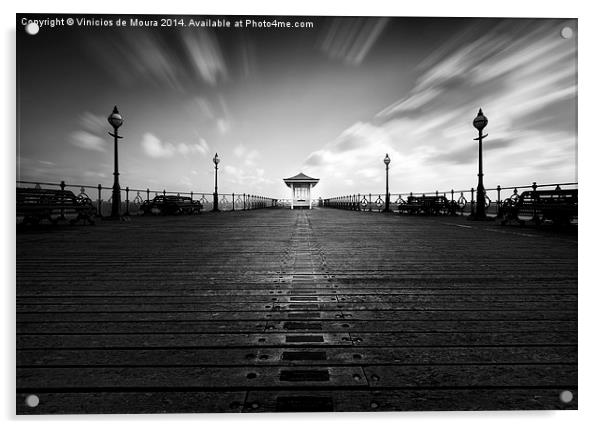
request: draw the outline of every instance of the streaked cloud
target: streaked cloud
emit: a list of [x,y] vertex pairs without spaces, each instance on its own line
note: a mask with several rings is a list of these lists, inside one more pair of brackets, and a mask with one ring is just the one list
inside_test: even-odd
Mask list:
[[252,192],[261,193],[261,187],[265,185],[269,185],[274,183],[274,180],[266,177],[265,170],[266,169],[250,167],[240,167],[230,164],[223,166],[223,171],[225,175],[224,179],[228,184],[237,185],[237,187],[245,186]]
[[[575,26],[575,20],[560,25],[558,20],[503,20],[491,29],[485,29],[480,21],[462,30],[441,47],[432,51],[415,69],[416,81],[406,96],[385,107],[370,121],[353,124],[336,138],[308,156],[304,164],[319,169],[321,175],[335,174],[342,180],[353,180],[360,177],[366,192],[374,189],[384,176],[380,158],[387,151],[393,160],[391,167],[399,166],[399,173],[392,176],[392,186],[402,192],[439,187],[472,185],[476,163],[476,144],[473,140],[476,134],[471,122],[480,106],[491,121],[486,131],[492,136],[484,141],[485,160],[489,180],[504,181],[511,186],[525,179],[528,183],[554,177],[569,181],[575,176],[576,126],[576,41],[560,38],[560,29],[565,25]],[[562,122],[562,128],[542,127],[542,117]],[[558,168],[552,174],[546,165],[550,162]]]
[[86,43],[92,56],[112,77],[125,86],[135,85],[141,82],[151,83],[158,87],[166,87],[184,92],[192,85],[199,82],[214,86],[228,77],[227,66],[217,39],[210,31],[179,31],[177,50],[158,31],[144,30],[135,33],[129,32],[118,33],[106,38],[88,38]]
[[239,143],[233,150],[234,155],[238,158],[240,158],[247,167],[254,166],[260,155],[259,150],[249,148]]
[[193,110],[195,115],[198,114],[200,119],[203,124],[211,125],[220,135],[225,135],[231,130],[232,124],[230,113],[225,100],[221,94],[211,99],[206,96],[202,95],[192,98],[191,110]]
[[106,70],[110,76],[125,86],[135,85],[141,82],[151,83],[157,87],[166,87],[183,91],[184,87],[182,80],[186,78],[186,70],[182,61],[163,39],[157,31],[143,30],[135,33],[129,32],[120,32],[105,38],[87,38],[87,44],[93,57],[97,60],[98,64]]
[[191,144],[185,143],[179,143],[175,144],[162,141],[152,133],[145,133],[142,139],[141,144],[143,150],[146,155],[152,158],[170,158],[176,155],[182,155],[182,156],[195,153],[199,153],[205,155],[208,153],[209,148],[205,140],[201,139],[196,143]]
[[320,43],[320,49],[330,58],[343,61],[344,63],[356,66],[361,64],[385,28],[389,19],[385,18],[367,19],[369,18],[334,18],[328,30]]
[[101,152],[105,151],[108,143],[107,130],[109,128],[105,117],[88,112],[84,112],[79,118],[79,122],[81,129],[71,133],[69,141],[72,145],[82,149]]
[[182,31],[181,35],[184,47],[188,55],[188,61],[192,64],[197,76],[210,85],[215,86],[220,80],[227,79],[228,74],[225,62],[217,39],[213,33],[209,31]]
[[71,133],[70,140],[71,144],[82,149],[90,150],[95,151],[104,152],[106,143],[104,139],[98,136],[87,131],[76,131]]

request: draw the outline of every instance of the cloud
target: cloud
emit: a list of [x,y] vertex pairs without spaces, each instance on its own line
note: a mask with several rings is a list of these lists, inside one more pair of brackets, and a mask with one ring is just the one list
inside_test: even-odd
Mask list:
[[200,120],[205,124],[210,124],[214,125],[216,130],[222,135],[227,134],[231,129],[231,122],[229,110],[223,96],[219,95],[214,101],[205,96],[198,96],[193,98],[191,109],[194,115],[200,114]]
[[224,165],[224,172],[229,175],[234,176],[241,176],[243,175],[243,171],[240,169],[230,165],[226,165],[225,167]]
[[357,66],[361,64],[385,28],[388,22],[388,18],[334,18],[331,24],[320,43],[320,49],[327,54],[329,58],[340,60],[347,64]]
[[[478,152],[478,146],[477,142],[449,151],[440,153],[435,153],[428,158],[428,162],[434,163],[453,164],[461,165],[466,164],[474,164],[475,156]],[[497,138],[489,140],[485,139],[483,144],[484,146],[484,150],[488,155],[497,150],[509,147],[513,144],[513,140]]]
[[[555,177],[559,180],[572,180],[576,168],[574,155],[576,148],[576,40],[561,39],[559,29],[566,25],[576,26],[576,20],[502,20],[497,24],[478,22],[449,37],[448,41],[428,55],[414,70],[415,82],[407,94],[382,109],[372,119],[352,124],[335,138],[307,157],[305,164],[321,175],[335,177],[338,183],[355,183],[367,192],[373,191],[383,179],[382,156],[388,152],[392,159],[391,183],[399,192],[433,190],[428,188],[465,186],[473,183],[477,159],[476,132],[471,122],[481,106],[490,120],[486,131],[491,136],[483,142],[488,176],[512,185],[521,180],[538,181],[545,177]],[[561,166],[554,170],[544,167],[548,161]],[[343,53],[345,44],[332,41]]]
[[217,39],[212,33],[200,31],[183,31],[178,33],[180,37],[167,39],[154,30],[141,30],[133,32],[120,32],[110,36],[101,38],[90,36],[85,40],[91,56],[113,78],[125,86],[135,85],[141,82],[150,83],[158,87],[166,87],[184,92],[192,85],[203,82],[210,86],[215,86],[228,77],[226,64]]
[[239,144],[234,148],[233,152],[236,157],[244,159],[244,164],[249,167],[255,165],[258,158],[259,158],[260,154],[256,149],[250,149],[241,144]]
[[227,78],[228,74],[226,66],[217,38],[210,31],[183,31],[181,34],[184,47],[188,55],[189,62],[193,65],[193,69],[200,78],[212,86],[215,86],[219,81]]
[[108,124],[105,117],[88,112],[84,112],[79,119],[80,130],[72,132],[70,135],[70,143],[75,146],[83,149],[95,151],[104,152],[108,144],[107,130]]
[[246,152],[246,148],[241,144],[240,144],[236,146],[233,151],[234,155],[240,158],[243,157]]
[[223,169],[227,182],[234,185],[243,186],[247,189],[260,189],[262,185],[275,183],[272,180],[265,177],[265,170],[260,168],[243,168],[232,165],[225,165]]
[[315,174],[344,180],[359,176],[365,179],[379,181],[382,174],[382,160],[387,152],[393,158],[401,159],[401,155],[395,147],[390,133],[386,132],[383,128],[370,123],[358,122],[343,132],[335,139],[321,149],[310,154],[304,163],[304,167],[309,167]]
[[89,112],[84,112],[80,117],[80,125],[85,129],[95,134],[99,135],[106,134],[107,130],[109,126],[108,122],[105,116],[101,115],[94,114]]
[[167,142],[163,142],[157,137],[151,133],[145,133],[141,142],[141,145],[146,155],[152,158],[170,158],[176,155],[186,155],[196,153],[204,155],[208,154],[209,148],[205,140],[201,139],[195,144],[181,143],[174,144]]
[[70,134],[70,140],[71,144],[77,147],[88,150],[103,152],[105,151],[106,140],[98,136],[87,131],[76,131]]
[[246,36],[245,33],[241,33],[240,52],[240,64],[238,68],[239,69],[243,79],[247,78],[252,77],[256,74],[258,66],[257,63],[256,46],[252,39]]
[[230,130],[230,126],[229,122],[225,119],[223,118],[219,118],[216,123],[217,128],[220,133],[221,134],[225,134]]
[[82,175],[87,178],[106,178],[107,176],[105,173],[96,171],[87,171]]
[[209,147],[207,143],[203,138],[199,138],[199,141],[195,148],[196,148],[197,151],[202,154],[205,155],[209,152]]
[[170,88],[183,91],[184,87],[183,82],[186,78],[185,69],[181,60],[174,49],[171,49],[156,31],[148,30],[141,30],[134,32],[119,32],[111,36],[101,38],[90,36],[86,39],[90,54],[109,75],[125,86],[135,85],[141,82],[150,83],[158,87],[166,86]]

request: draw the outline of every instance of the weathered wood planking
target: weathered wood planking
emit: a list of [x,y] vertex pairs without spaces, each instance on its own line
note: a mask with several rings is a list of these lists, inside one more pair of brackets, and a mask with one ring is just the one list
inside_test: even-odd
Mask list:
[[[576,409],[577,401],[577,239],[573,233],[496,226],[492,223],[469,223],[461,218],[420,218],[321,209],[312,211],[264,210],[185,217],[134,218],[131,223],[102,223],[94,227],[42,228],[25,231],[17,235],[17,413],[352,411],[479,409]],[[24,400],[29,393],[40,396],[40,406],[29,409]],[[574,400],[566,405],[558,397],[562,390],[571,390]]]

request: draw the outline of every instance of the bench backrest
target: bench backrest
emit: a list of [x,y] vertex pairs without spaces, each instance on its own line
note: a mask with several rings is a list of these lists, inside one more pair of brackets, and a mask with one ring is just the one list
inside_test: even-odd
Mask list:
[[558,190],[524,191],[520,196],[519,201],[525,205],[551,205],[566,206],[577,205],[578,201],[578,190],[574,189],[569,190]]
[[194,200],[190,197],[178,196],[168,195],[162,196],[164,195],[158,195],[153,198],[152,203],[155,204],[162,204],[169,203],[179,205],[189,205],[191,204],[196,205],[201,203]]
[[17,204],[39,204],[48,201],[59,201],[63,202],[68,201],[75,201],[76,197],[72,191],[63,190],[28,188],[16,188],[16,196]]
[[407,200],[408,203],[427,204],[431,203],[429,204],[435,203],[444,204],[448,202],[447,198],[443,196],[409,196]]

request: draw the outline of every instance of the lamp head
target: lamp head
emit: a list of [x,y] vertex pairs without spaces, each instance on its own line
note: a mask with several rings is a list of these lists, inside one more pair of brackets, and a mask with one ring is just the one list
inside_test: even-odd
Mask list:
[[487,126],[488,122],[488,121],[487,117],[483,114],[482,109],[479,109],[479,111],[477,115],[473,121],[473,125],[477,130],[481,131]]
[[220,160],[217,153],[216,153],[213,159],[214,164],[217,166],[219,164]]
[[109,115],[108,120],[108,121],[112,127],[116,129],[120,127],[123,123],[123,118],[119,112],[117,106],[114,106],[113,112]]
[[387,166],[390,164],[391,160],[388,154],[389,153],[387,153],[383,161]]

